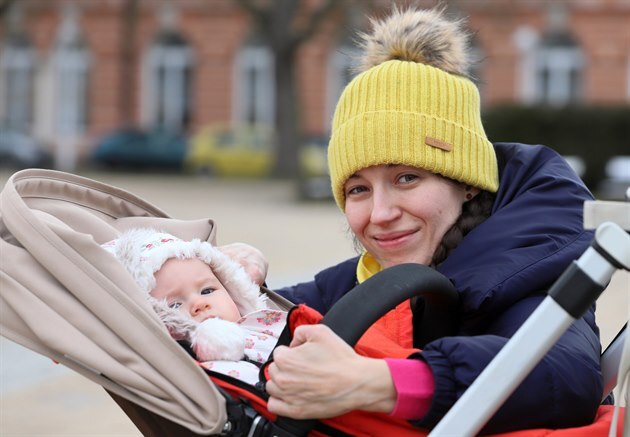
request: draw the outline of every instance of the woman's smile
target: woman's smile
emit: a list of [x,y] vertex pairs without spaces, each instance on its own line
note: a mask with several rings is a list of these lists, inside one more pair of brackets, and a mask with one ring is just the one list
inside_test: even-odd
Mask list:
[[373,238],[378,246],[385,250],[390,249],[396,249],[404,245],[412,240],[416,234],[417,234],[418,230],[410,230],[408,231],[402,231],[386,233],[382,233],[374,235]]

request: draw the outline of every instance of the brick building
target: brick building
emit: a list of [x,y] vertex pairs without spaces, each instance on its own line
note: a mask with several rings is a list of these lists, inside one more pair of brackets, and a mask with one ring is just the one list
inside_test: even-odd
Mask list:
[[[96,138],[124,125],[161,126],[190,133],[209,123],[241,124],[251,122],[272,123],[275,109],[272,53],[253,29],[251,17],[233,0],[18,0],[4,11],[0,33],[0,125],[25,131],[62,151],[58,145],[72,143],[69,156],[58,158],[59,166],[73,162],[75,149],[81,160],[93,145]],[[506,103],[565,105],[572,104],[628,104],[630,100],[630,0],[448,0],[449,13],[469,17],[468,24],[474,34],[474,54],[480,61],[475,68],[485,106]],[[368,29],[367,16],[383,14],[392,1],[354,1],[346,14],[336,11],[323,22],[316,34],[298,49],[296,72],[302,131],[308,134],[327,135],[335,100],[349,79],[354,50],[349,29]],[[306,4],[316,7],[323,1],[306,0]],[[418,1],[420,5],[431,6],[435,1]]]

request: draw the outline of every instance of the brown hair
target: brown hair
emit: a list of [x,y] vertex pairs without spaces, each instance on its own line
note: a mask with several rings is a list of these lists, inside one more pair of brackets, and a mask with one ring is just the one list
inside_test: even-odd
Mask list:
[[481,191],[477,196],[463,204],[462,212],[454,224],[445,234],[433,255],[430,267],[434,268],[440,265],[460,243],[463,238],[473,229],[488,218],[491,212],[492,206],[496,196],[488,191]]

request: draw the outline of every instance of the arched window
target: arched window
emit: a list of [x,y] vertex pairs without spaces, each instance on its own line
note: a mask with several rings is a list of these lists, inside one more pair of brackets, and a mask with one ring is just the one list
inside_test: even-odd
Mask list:
[[235,125],[246,124],[263,124],[273,126],[275,121],[275,91],[273,56],[270,48],[259,39],[254,38],[241,48],[236,55],[234,70],[234,85],[233,120]]
[[73,136],[83,133],[86,127],[88,110],[88,91],[89,57],[88,52],[79,33],[78,22],[75,9],[65,9],[55,49],[52,55],[52,60],[57,97],[54,104],[58,109],[56,113],[56,120],[57,132],[63,135]]
[[532,28],[520,28],[515,32],[514,41],[520,51],[520,63],[518,72],[520,76],[520,100],[525,103],[535,104],[540,103],[558,106],[578,102],[582,96],[583,57],[582,51],[572,38],[566,33],[552,33],[542,38]]
[[582,50],[570,34],[568,25],[570,9],[567,2],[549,2],[546,7],[546,30],[542,34],[530,27],[521,27],[514,33],[514,41],[520,51],[520,96],[523,103],[544,104],[558,106],[578,102],[582,97],[583,67],[584,63]]
[[562,33],[549,35],[542,39],[536,55],[536,70],[537,98],[538,102],[558,106],[578,102],[582,96],[583,57],[582,51],[569,34]]
[[33,120],[34,94],[34,81],[36,62],[35,52],[27,36],[21,33],[13,33],[8,36],[5,47],[0,54],[0,80],[4,98],[1,103],[3,118],[2,123],[6,128],[27,131],[31,128]]
[[193,54],[187,42],[177,33],[170,31],[165,31],[158,35],[155,41],[151,46],[145,58],[145,69],[146,81],[145,96],[143,100],[144,112],[147,116],[146,121],[153,127],[177,131],[185,130],[191,118],[191,79],[193,63]]
[[330,55],[328,66],[328,71],[326,109],[326,120],[325,125],[329,132],[332,127],[332,121],[335,108],[341,94],[348,83],[353,79],[356,74],[356,60],[358,56],[359,49],[347,42],[334,48]]

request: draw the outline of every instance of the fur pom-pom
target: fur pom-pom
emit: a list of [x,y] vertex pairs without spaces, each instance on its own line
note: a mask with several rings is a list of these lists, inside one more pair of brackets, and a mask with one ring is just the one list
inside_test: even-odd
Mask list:
[[399,60],[420,63],[438,68],[446,72],[463,76],[467,76],[470,65],[468,54],[468,45],[469,35],[463,28],[462,21],[450,21],[445,18],[443,9],[420,10],[412,8],[402,10],[394,6],[392,14],[381,21],[372,19],[373,32],[369,34],[365,33],[359,35],[363,52],[360,58],[359,70],[363,71],[389,60]]
[[156,313],[169,332],[172,338],[176,340],[186,340],[191,341],[192,333],[198,328],[198,323],[191,318],[186,316],[178,310],[170,308],[165,300],[157,300],[150,296],[149,295],[148,299]]
[[166,326],[172,338],[176,340],[186,340],[191,342],[192,348],[199,361],[226,360],[239,361],[244,355],[245,340],[246,336],[244,330],[236,323],[216,318],[211,318],[199,323],[188,317],[179,311],[168,307],[166,301],[149,298],[149,300],[160,319]]
[[238,324],[220,319],[216,318],[210,318],[200,323],[197,328],[191,336],[192,348],[196,355],[199,361],[224,360],[237,361],[244,357],[245,343],[246,336],[244,331]]

